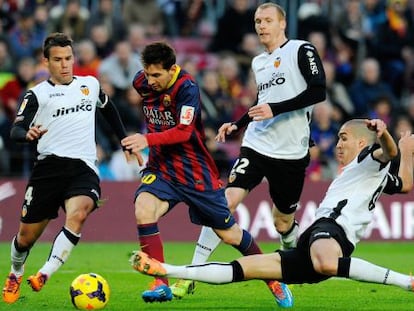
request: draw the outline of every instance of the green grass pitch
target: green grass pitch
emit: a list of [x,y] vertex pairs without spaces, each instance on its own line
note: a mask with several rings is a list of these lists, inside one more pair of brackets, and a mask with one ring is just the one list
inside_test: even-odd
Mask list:
[[[51,278],[41,292],[34,293],[26,283],[22,284],[20,299],[11,306],[0,301],[0,310],[54,311],[75,310],[71,303],[69,295],[69,287],[72,280],[81,273],[92,272],[100,274],[106,278],[111,288],[110,301],[104,310],[122,311],[137,310],[187,310],[209,310],[213,311],[226,310],[278,310],[273,298],[262,281],[253,281],[224,285],[212,285],[197,283],[195,295],[187,296],[183,299],[161,304],[157,303],[145,304],[140,297],[141,292],[146,289],[152,278],[141,275],[130,267],[128,260],[130,252],[138,247],[138,243],[92,243],[80,242],[65,265]],[[333,279],[317,284],[293,285],[292,290],[295,297],[295,307],[291,310],[318,310],[322,311],[343,310],[414,310],[414,294],[392,286],[385,286],[338,279]],[[414,243],[383,243],[361,242],[354,255],[403,273],[410,273],[414,267]],[[177,264],[185,264],[191,261],[194,243],[165,243],[166,262]],[[36,272],[44,262],[49,252],[50,243],[40,243],[35,245],[26,264],[26,277]],[[212,256],[212,261],[230,261],[239,257],[238,252],[229,246],[221,245]],[[3,281],[9,271],[10,259],[9,243],[0,243],[0,270]],[[265,252],[272,252],[277,245],[271,243],[259,243]]]

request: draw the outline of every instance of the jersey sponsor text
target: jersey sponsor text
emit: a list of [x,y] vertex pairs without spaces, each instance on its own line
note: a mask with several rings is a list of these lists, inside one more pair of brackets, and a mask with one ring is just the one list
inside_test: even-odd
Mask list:
[[273,86],[279,85],[283,84],[286,80],[285,75],[284,73],[274,73],[269,81],[265,83],[260,83],[257,88],[259,92],[267,89]]
[[92,111],[92,104],[79,104],[81,105],[77,105],[74,107],[66,108],[62,107],[62,108],[56,110],[56,112],[51,116],[56,117],[61,116],[81,111]]
[[172,114],[171,111],[162,111],[155,109],[151,108],[153,107],[143,106],[143,111],[146,117],[149,124],[168,126],[173,126],[177,125]]

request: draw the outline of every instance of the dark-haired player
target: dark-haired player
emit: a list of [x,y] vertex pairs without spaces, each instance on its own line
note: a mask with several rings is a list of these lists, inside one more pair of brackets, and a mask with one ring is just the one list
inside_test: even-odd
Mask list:
[[243,257],[230,263],[206,263],[198,265],[178,266],[160,263],[141,252],[134,253],[131,259],[133,267],[144,274],[166,276],[201,281],[214,284],[222,284],[257,279],[274,279],[290,284],[317,283],[335,276],[359,281],[396,286],[409,291],[414,291],[414,282],[411,275],[403,274],[356,257],[351,256],[357,244],[363,236],[372,219],[376,201],[385,188],[389,194],[411,191],[413,183],[414,136],[408,132],[404,133],[399,141],[401,161],[398,177],[389,175],[390,161],[396,156],[398,151],[395,143],[382,120],[374,120],[350,120],[343,125],[338,134],[339,139],[337,145],[338,160],[343,166],[342,172],[333,180],[315,213],[315,221],[300,236],[296,247],[271,253]]
[[[73,76],[74,57],[71,38],[61,33],[53,33],[45,39],[43,50],[44,59],[51,77],[28,90],[24,97],[11,130],[11,138],[17,142],[30,142],[37,143],[38,156],[26,188],[21,214],[19,229],[11,244],[11,271],[6,280],[3,290],[3,300],[7,303],[14,303],[19,297],[25,262],[31,248],[44,231],[50,220],[56,218],[60,207],[66,212],[65,224],[54,240],[48,259],[36,274],[29,277],[28,282],[34,291],[40,291],[48,279],[65,263],[73,248],[79,241],[84,223],[89,214],[96,208],[101,193],[98,172],[95,164],[97,159],[95,137],[95,117],[96,107],[100,110],[120,140],[127,135],[115,106],[102,91],[96,78],[89,76]],[[141,162],[140,153],[135,154]],[[130,154],[125,152],[128,161]]]
[[[147,122],[147,133],[131,135],[121,141],[124,148],[137,152],[149,146],[149,159],[141,180],[141,184],[135,194],[135,212],[138,233],[141,249],[160,261],[164,261],[163,247],[158,226],[158,220],[180,202],[186,203],[189,207],[190,218],[193,223],[211,227],[224,242],[233,246],[243,254],[262,253],[249,233],[238,226],[228,208],[218,170],[204,143],[204,130],[202,124],[199,88],[192,77],[177,64],[175,52],[167,43],[156,42],[146,46],[142,52],[141,56],[144,69],[136,74],[133,85],[142,98],[142,108]],[[173,298],[166,278],[156,278],[150,289],[143,292],[142,297],[145,301],[167,301]],[[279,305],[292,305],[292,297],[287,285],[272,281],[267,282]]]

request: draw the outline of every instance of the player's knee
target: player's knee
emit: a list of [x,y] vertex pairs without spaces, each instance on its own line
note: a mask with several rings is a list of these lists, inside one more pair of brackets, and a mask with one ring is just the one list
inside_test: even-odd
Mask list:
[[283,219],[275,219],[274,222],[275,227],[277,232],[282,235],[286,234],[287,233],[291,230],[293,224],[292,221]]
[[235,198],[227,198],[227,206],[228,206],[231,213],[234,214],[235,210],[236,212],[237,206],[239,206],[240,200],[239,200]]
[[135,217],[137,221],[138,219],[138,221],[144,218],[144,216],[146,213],[146,211],[142,208],[140,208],[140,207],[136,205],[135,208]]
[[295,221],[294,214],[288,214],[274,213],[273,216],[274,225],[276,229],[279,234],[284,234],[291,230],[295,223]]
[[313,265],[314,269],[317,273],[329,276],[332,276],[337,274],[337,264],[332,261],[328,260],[322,260],[313,261]]
[[226,195],[227,205],[233,215],[235,212],[243,197],[239,195],[228,193],[226,193]]
[[231,213],[232,214],[234,214],[237,208],[237,205],[230,205],[228,206]]
[[89,213],[88,214],[88,210],[85,208],[79,208],[75,210],[74,210],[67,214],[67,220],[70,222],[79,224],[83,224],[87,218]]
[[238,201],[232,200],[228,200],[228,207],[232,214],[234,214],[234,213],[236,210],[239,203]]
[[135,209],[135,216],[138,223],[153,222],[155,221],[155,218],[153,209],[152,209],[147,206],[139,204],[140,205],[136,204]]

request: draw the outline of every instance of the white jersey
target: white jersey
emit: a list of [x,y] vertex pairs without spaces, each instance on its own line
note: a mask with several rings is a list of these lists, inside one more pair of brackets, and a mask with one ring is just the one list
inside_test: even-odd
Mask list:
[[324,198],[316,211],[316,219],[324,217],[333,218],[344,230],[349,241],[355,246],[363,236],[368,225],[372,219],[376,201],[384,189],[387,179],[390,163],[384,164],[373,158],[372,153],[375,149],[372,145],[364,149],[353,161],[343,168],[342,172],[330,185]]
[[[309,124],[313,105],[289,112],[282,113],[270,119],[262,121],[253,121],[249,123],[244,135],[242,146],[248,147],[260,153],[269,157],[283,159],[299,159],[305,157],[308,152],[310,133]],[[306,55],[310,58],[313,48],[308,42],[299,40],[289,40],[288,42],[275,50],[270,54],[265,52],[255,57],[252,62],[252,69],[255,75],[258,92],[258,105],[266,103],[276,103],[291,99],[297,96],[307,89],[307,83],[299,67],[298,52],[301,46],[306,45],[309,49]],[[306,67],[310,67],[308,63]]]
[[48,81],[44,81],[29,90],[24,99],[17,115],[17,120],[24,117],[26,105],[30,103],[31,107],[36,106],[37,110],[29,126],[41,125],[41,129],[45,129],[49,130],[38,140],[37,148],[38,154],[38,159],[42,159],[49,155],[78,159],[82,160],[97,173],[96,162],[97,157],[96,153],[95,130],[95,112],[97,106],[102,107],[106,103],[102,103],[99,98],[100,92],[99,82],[95,77],[89,76],[82,77],[77,75],[70,84],[64,85],[54,85]]

